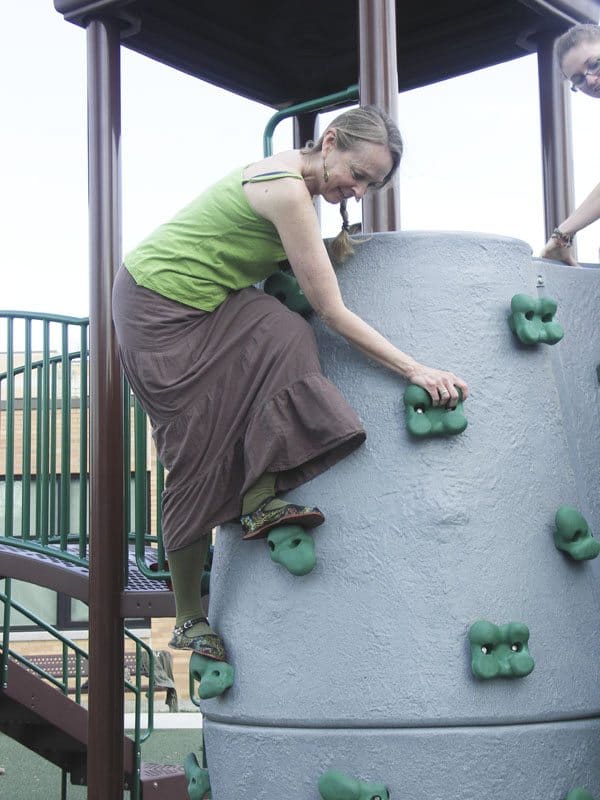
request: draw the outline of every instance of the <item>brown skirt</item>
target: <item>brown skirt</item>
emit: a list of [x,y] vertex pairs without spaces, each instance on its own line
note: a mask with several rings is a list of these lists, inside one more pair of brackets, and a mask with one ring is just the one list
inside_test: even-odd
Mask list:
[[193,543],[214,527],[240,515],[242,495],[267,471],[278,473],[276,491],[283,492],[309,481],[357,448],[367,438],[362,425],[337,388],[322,376],[314,333],[303,318],[272,297],[252,287],[233,293],[213,313],[196,310],[138,285],[123,266],[116,276],[113,292],[113,315],[124,369],[133,391],[150,419],[159,459],[168,471],[162,501],[162,525],[166,551],[173,551]]

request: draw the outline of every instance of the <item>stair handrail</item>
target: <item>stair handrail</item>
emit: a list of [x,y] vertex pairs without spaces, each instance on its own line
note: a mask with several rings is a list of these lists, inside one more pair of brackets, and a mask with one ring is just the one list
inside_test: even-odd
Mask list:
[[[65,695],[69,696],[68,658],[70,650],[76,655],[75,672],[74,702],[82,705],[81,659],[88,660],[88,654],[85,650],[48,623],[11,597],[11,579],[7,578],[4,592],[0,590],[0,600],[3,604],[3,620],[2,643],[0,654],[0,688],[6,688],[8,684],[8,666],[10,658],[53,685]],[[154,730],[154,653],[150,646],[127,628],[124,635],[135,644],[135,670],[131,680],[124,676],[124,686],[134,694],[134,724],[133,731],[134,765],[133,800],[138,800],[140,793],[141,767],[141,744],[148,740]],[[21,614],[52,637],[60,642],[62,646],[63,673],[62,680],[10,647],[10,615],[11,609]],[[148,679],[146,725],[142,728],[142,651],[148,655]]]
[[[7,368],[0,372],[0,397],[6,385],[6,420],[5,519],[0,538],[13,546],[47,554],[87,568],[89,538],[87,514],[87,417],[88,411],[87,366],[89,355],[87,344],[88,318],[38,312],[0,310],[0,319],[7,319]],[[124,379],[123,423],[125,432],[123,462],[125,472],[124,513],[127,544],[133,543],[136,563],[141,574],[150,579],[165,580],[169,578],[162,538],[160,498],[164,485],[164,470],[159,461],[156,468],[155,507],[156,531],[153,536],[148,509],[148,486],[146,445],[147,417]],[[52,426],[58,403],[56,373],[62,364],[63,381],[60,399],[64,416],[72,404],[67,366],[78,360],[81,366],[80,397],[80,430],[86,434],[80,436],[79,481],[79,533],[70,533],[68,526],[69,488],[64,469],[56,469],[56,442],[48,444],[48,426]],[[31,471],[29,447],[23,447],[21,532],[16,536],[13,524],[13,488],[15,478],[13,456],[14,441],[15,379],[23,375],[23,427],[32,426],[24,411],[33,408],[33,377],[38,377],[37,400],[37,424],[45,424],[44,436],[39,429],[36,444],[36,468]],[[12,349],[14,323],[18,320],[25,324],[25,363],[15,366]],[[31,358],[32,322],[43,322],[43,359]],[[62,351],[57,355],[50,354],[50,326],[53,322],[63,326]],[[67,325],[81,325],[81,349],[68,351]],[[134,472],[134,512],[130,510],[131,438],[135,447]],[[30,485],[35,477],[36,523],[30,530]],[[71,444],[65,429],[70,433],[69,420],[64,420],[61,452],[63,456]],[[61,502],[59,531],[54,530],[54,511]],[[148,564],[147,551],[148,545],[156,550],[153,564]],[[60,475],[61,500],[53,495]],[[133,405],[133,437],[129,413]],[[126,584],[128,565],[126,561],[124,578]],[[73,544],[79,545],[75,556]]]
[[[4,537],[10,537],[14,532],[13,522],[16,452],[21,450],[21,505],[20,538],[36,540],[47,546],[49,536],[60,535],[60,548],[52,547],[53,551],[66,549],[68,541],[73,541],[68,533],[71,497],[71,434],[73,361],[79,360],[79,408],[80,416],[79,459],[77,474],[86,476],[79,484],[79,540],[87,534],[87,472],[88,442],[87,429],[88,407],[87,369],[88,359],[88,318],[37,312],[0,310],[0,317],[6,321],[6,368],[0,375],[0,395],[5,385],[5,452],[4,475],[5,501]],[[23,364],[15,365],[15,342],[17,331],[24,337]],[[19,398],[22,402],[22,434],[17,439],[15,422]],[[79,349],[69,352],[69,343],[73,334],[79,338]],[[22,376],[22,397],[16,397],[16,378]],[[80,542],[79,556],[86,556],[86,543],[85,539]],[[59,424],[60,428],[60,465],[57,461]],[[32,360],[35,349],[42,351],[41,359]],[[41,330],[32,327],[34,322],[42,322]],[[59,337],[61,344],[57,348],[52,342]],[[40,343],[35,342],[35,331],[40,334]],[[60,475],[60,499],[56,492]],[[35,521],[31,516],[35,497]],[[30,490],[35,479],[35,496]],[[51,346],[60,352],[52,355]]]
[[[0,592],[0,599],[4,604],[4,622],[1,661],[1,668],[4,686],[8,668],[8,659],[12,658],[23,666],[51,683],[65,694],[69,694],[69,680],[67,663],[69,651],[74,651],[76,658],[75,693],[75,702],[81,705],[81,659],[87,660],[88,656],[86,651],[51,625],[40,618],[34,613],[10,597],[10,579],[6,579],[8,587],[6,592]],[[58,678],[45,670],[37,664],[29,660],[26,655],[21,654],[10,648],[10,609],[16,611],[57,640],[62,643],[63,669],[63,679]]]
[[[2,644],[2,651],[0,655],[0,671],[3,686],[5,682],[8,660],[12,658],[41,677],[49,681],[65,694],[69,694],[67,659],[68,651],[72,651],[76,654],[75,696],[76,702],[81,704],[81,676],[77,665],[80,659],[88,660],[88,654],[85,650],[54,627],[11,597],[10,583],[12,579],[6,578],[6,591],[0,591],[0,600],[4,605]],[[63,645],[63,680],[53,676],[37,664],[27,659],[27,656],[19,653],[10,647],[10,609],[19,613]],[[148,724],[140,742],[145,742],[153,730],[154,715],[153,702],[154,674],[154,654],[150,646],[126,627],[124,635],[134,643],[136,656],[135,683],[124,677],[124,684],[136,697],[136,702],[141,699],[142,690],[142,673],[141,650],[146,651],[148,658]]]

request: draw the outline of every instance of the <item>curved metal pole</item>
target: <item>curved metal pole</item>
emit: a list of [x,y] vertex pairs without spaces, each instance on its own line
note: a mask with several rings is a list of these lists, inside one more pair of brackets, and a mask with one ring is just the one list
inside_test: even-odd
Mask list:
[[310,111],[325,111],[338,106],[350,104],[358,100],[358,85],[352,85],[345,90],[318,98],[293,105],[277,112],[271,117],[266,126],[263,135],[263,152],[265,157],[271,156],[273,152],[272,145],[273,132],[275,128],[281,121],[290,117],[299,116]]

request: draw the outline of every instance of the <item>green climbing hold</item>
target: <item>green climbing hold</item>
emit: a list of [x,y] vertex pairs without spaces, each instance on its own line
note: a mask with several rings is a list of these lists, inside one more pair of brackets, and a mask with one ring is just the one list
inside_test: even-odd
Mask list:
[[548,297],[535,298],[524,294],[516,294],[511,301],[511,313],[508,319],[510,328],[517,336],[521,342],[527,345],[532,345],[540,343],[554,344],[560,341],[564,335],[563,328],[553,319],[557,309],[556,301]]
[[411,434],[417,437],[444,436],[459,434],[465,430],[468,423],[463,411],[462,394],[459,389],[459,401],[454,409],[443,406],[434,406],[431,397],[426,390],[415,384],[410,384],[404,392],[405,419],[407,428]]
[[529,631],[525,623],[513,622],[500,626],[485,620],[479,620],[470,627],[468,636],[471,648],[471,666],[474,675],[481,679],[490,679],[500,677],[514,678],[527,676],[534,669],[534,662],[528,650]]
[[315,547],[313,537],[307,530],[298,525],[287,525],[272,529],[267,537],[267,542],[270,552],[271,559],[283,566],[293,575],[302,576],[310,573],[316,564]]
[[264,291],[280,300],[287,308],[304,316],[308,316],[312,312],[312,308],[294,276],[288,273],[279,271],[268,277],[264,284]]
[[199,681],[199,687],[198,694],[201,699],[209,699],[220,695],[233,685],[234,679],[234,668],[226,662],[217,661],[203,656],[198,653],[193,653],[190,659],[189,669],[190,677],[190,682]]
[[337,770],[330,770],[320,776],[318,784],[319,791],[323,800],[389,800],[389,790],[381,783],[368,783],[360,781]]
[[596,558],[600,553],[600,542],[594,538],[589,529],[587,522],[576,508],[568,506],[561,506],[556,513],[555,518],[556,529],[554,533],[554,543],[557,548],[565,552],[573,559],[578,561]]
[[591,794],[582,788],[580,787],[576,787],[569,792],[565,799],[566,800],[594,800]]
[[188,785],[187,789],[190,800],[210,800],[211,796],[210,787],[210,782],[208,769],[201,767],[194,753],[189,753],[184,760],[184,770]]

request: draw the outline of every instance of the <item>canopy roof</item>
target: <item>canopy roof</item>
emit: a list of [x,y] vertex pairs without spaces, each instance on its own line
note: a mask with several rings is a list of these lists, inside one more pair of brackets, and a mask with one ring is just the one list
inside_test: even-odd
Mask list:
[[[54,8],[76,24],[85,25],[88,18],[98,15],[120,18],[123,31],[123,45],[182,71],[253,100],[278,108],[338,92],[358,82],[358,2],[352,0],[219,0],[54,0]],[[600,0],[449,0],[396,0],[399,90],[414,88],[519,57],[535,49],[535,38],[541,34],[558,34],[576,22],[597,22],[600,15]]]

